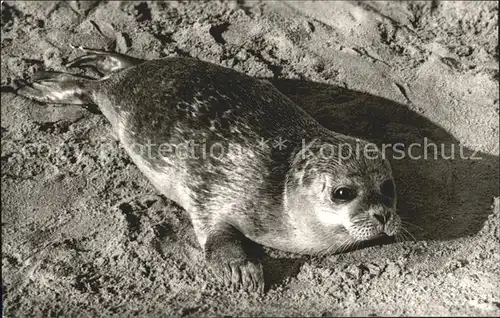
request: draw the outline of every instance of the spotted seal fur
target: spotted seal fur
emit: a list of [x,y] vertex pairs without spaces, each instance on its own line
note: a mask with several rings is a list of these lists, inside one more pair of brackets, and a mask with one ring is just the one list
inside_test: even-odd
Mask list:
[[257,79],[227,68],[192,58],[176,57],[145,61],[114,53],[83,49],[86,54],[69,63],[68,67],[93,67],[105,76],[96,80],[66,73],[44,72],[36,76],[32,83],[19,89],[16,93],[41,102],[97,105],[110,122],[116,134],[133,161],[160,192],[183,207],[189,213],[198,240],[204,251],[208,262],[221,280],[234,287],[252,291],[264,291],[263,269],[258,256],[254,253],[256,244],[298,253],[309,254],[336,252],[353,243],[371,239],[382,234],[394,235],[399,231],[401,222],[396,212],[396,193],[390,165],[377,148],[371,155],[352,156],[352,149],[369,146],[368,142],[327,130],[267,81]]

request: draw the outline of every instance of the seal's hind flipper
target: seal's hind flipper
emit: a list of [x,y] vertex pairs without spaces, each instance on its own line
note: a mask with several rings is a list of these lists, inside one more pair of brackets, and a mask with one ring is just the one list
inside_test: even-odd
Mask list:
[[90,96],[89,92],[85,89],[85,83],[90,80],[86,78],[65,73],[42,71],[34,75],[34,79],[30,86],[26,85],[16,90],[16,94],[44,103],[50,103],[71,104],[84,105],[91,104]]
[[78,48],[86,54],[67,63],[65,66],[69,68],[75,67],[82,68],[91,67],[96,69],[100,73],[105,76],[113,73],[133,66],[144,62],[144,60],[117,53],[102,51],[80,47]]

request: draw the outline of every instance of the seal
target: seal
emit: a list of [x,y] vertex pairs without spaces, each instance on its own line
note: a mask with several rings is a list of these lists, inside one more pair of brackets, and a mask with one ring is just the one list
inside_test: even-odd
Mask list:
[[44,103],[95,104],[108,119],[114,131],[134,163],[161,193],[181,206],[189,213],[197,238],[204,251],[207,262],[226,285],[250,291],[264,291],[264,279],[258,246],[265,246],[302,254],[338,253],[348,246],[383,235],[395,236],[402,225],[396,211],[396,191],[390,165],[381,151],[369,142],[327,130],[267,81],[254,78],[230,69],[192,58],[176,57],[145,61],[118,54],[81,48],[86,54],[68,63],[68,67],[93,67],[104,76],[98,80],[65,73],[43,72],[36,75],[32,83],[17,90],[18,94]]

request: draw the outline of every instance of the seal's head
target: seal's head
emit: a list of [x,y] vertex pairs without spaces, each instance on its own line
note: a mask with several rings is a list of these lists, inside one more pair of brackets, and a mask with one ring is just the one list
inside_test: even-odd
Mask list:
[[315,140],[308,143],[303,142],[301,150],[296,152],[292,160],[292,166],[287,177],[285,195],[285,208],[290,218],[291,227],[295,233],[291,241],[290,250],[313,253],[332,252],[337,251],[357,242],[373,239],[383,235],[394,236],[399,232],[401,225],[400,217],[396,213],[396,191],[390,165],[380,150],[372,143],[341,135],[324,141]]

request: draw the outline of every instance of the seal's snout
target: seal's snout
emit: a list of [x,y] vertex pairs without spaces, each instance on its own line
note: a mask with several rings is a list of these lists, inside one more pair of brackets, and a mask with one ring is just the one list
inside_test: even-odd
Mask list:
[[384,209],[383,209],[374,213],[373,216],[381,225],[385,225],[387,223],[391,216],[390,212]]
[[374,225],[381,233],[385,233],[390,236],[394,234],[394,233],[398,231],[399,223],[399,217],[396,213],[394,208],[390,208],[380,203],[369,208],[368,213],[371,219],[371,221]]
[[390,219],[384,224],[384,228],[383,232],[389,236],[393,236],[399,233],[401,226],[401,219],[395,212],[390,214]]

